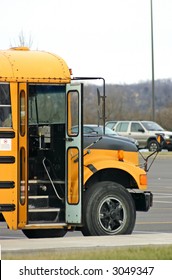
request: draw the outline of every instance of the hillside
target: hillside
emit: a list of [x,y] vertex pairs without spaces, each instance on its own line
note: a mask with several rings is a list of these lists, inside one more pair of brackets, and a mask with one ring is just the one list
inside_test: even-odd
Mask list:
[[[127,84],[122,85],[108,84],[106,86],[106,120],[131,119],[146,119],[151,120],[152,116],[152,85],[151,81],[134,84],[127,85]],[[159,80],[155,81],[155,96],[154,100],[155,104],[155,120],[168,129],[172,129],[172,79],[166,80]],[[97,85],[87,85],[84,95],[85,108],[84,111],[84,123],[94,123],[98,121],[97,89]],[[100,87],[100,91],[102,95],[102,90]],[[101,106],[99,109],[101,110]]]

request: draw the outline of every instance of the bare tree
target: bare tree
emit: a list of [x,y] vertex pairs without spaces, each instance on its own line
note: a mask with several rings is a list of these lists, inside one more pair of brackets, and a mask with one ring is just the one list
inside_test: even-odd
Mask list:
[[13,47],[14,45],[20,47],[27,47],[31,48],[33,43],[33,41],[31,36],[30,34],[28,39],[27,41],[26,36],[25,37],[23,30],[21,30],[18,36],[18,40],[17,44],[15,40],[14,39],[13,43],[10,43],[10,47]]

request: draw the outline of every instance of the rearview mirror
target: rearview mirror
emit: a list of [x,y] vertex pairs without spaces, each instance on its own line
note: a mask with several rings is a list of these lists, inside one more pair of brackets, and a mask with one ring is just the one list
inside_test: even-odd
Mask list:
[[163,135],[161,134],[157,134],[157,139],[156,137],[158,144],[159,142],[160,148],[163,148],[164,142],[165,140]]

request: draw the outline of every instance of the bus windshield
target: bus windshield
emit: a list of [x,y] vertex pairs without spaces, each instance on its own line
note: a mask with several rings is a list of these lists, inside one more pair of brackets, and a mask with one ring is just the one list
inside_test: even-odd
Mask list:
[[31,124],[58,123],[64,123],[65,121],[65,87],[63,84],[62,86],[56,85],[29,85],[29,123]]

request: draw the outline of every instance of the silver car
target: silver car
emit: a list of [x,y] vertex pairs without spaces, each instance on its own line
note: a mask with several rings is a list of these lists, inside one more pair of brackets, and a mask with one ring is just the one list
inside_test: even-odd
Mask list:
[[160,134],[163,136],[164,140],[163,148],[167,149],[168,151],[172,150],[172,131],[167,131],[160,126],[160,125],[155,122],[149,121],[114,121],[114,125],[112,121],[106,123],[106,127],[111,126],[112,129],[120,135],[128,137],[131,137],[137,140],[139,144],[139,148],[146,148],[150,150],[148,151],[153,151],[159,148],[159,144],[157,141],[157,135]]

